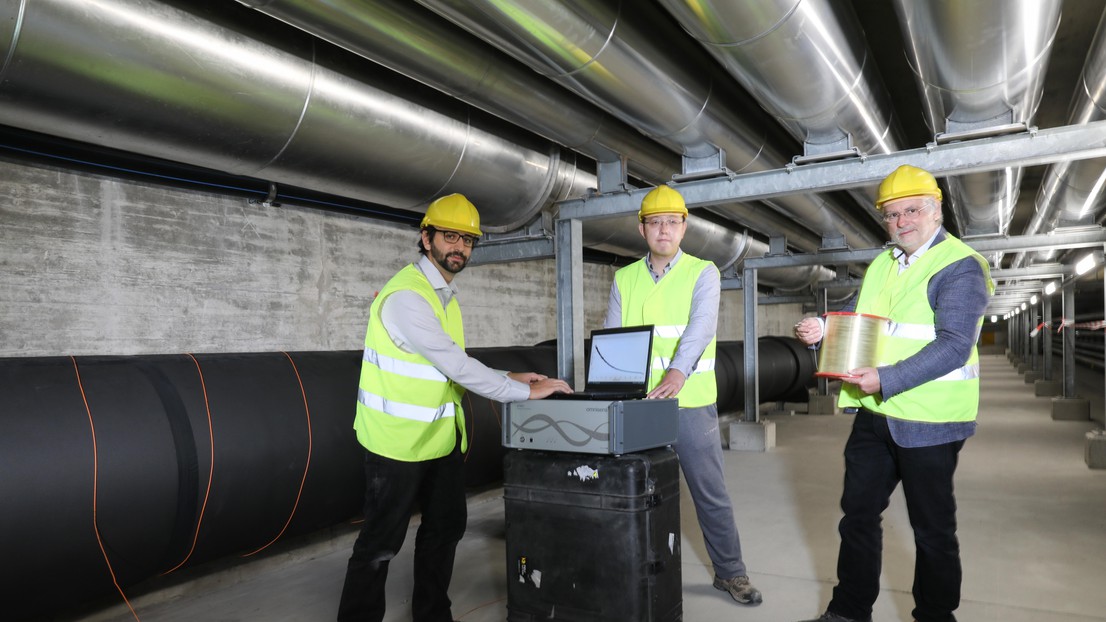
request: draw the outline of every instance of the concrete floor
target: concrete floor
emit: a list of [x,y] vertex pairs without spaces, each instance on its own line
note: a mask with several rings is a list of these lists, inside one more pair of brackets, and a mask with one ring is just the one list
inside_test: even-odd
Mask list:
[[[1084,462],[1085,432],[1102,426],[1096,422],[1053,422],[1048,398],[1038,397],[1002,354],[982,356],[983,394],[979,432],[963,449],[956,482],[965,579],[958,617],[963,622],[1075,622],[1106,619],[1106,470],[1090,470]],[[743,608],[712,587],[709,563],[685,487],[682,492],[684,620],[734,619],[755,622],[786,622],[817,616],[825,607],[835,581],[838,509],[843,470],[842,450],[852,417],[777,413],[764,416],[776,424],[776,447],[767,453],[725,452],[728,479],[749,572],[766,599],[760,607]],[[128,594],[140,620],[144,622],[333,621],[354,531],[346,527],[293,544],[265,559],[136,586]],[[506,615],[503,507],[500,488],[471,495],[469,529],[459,548],[451,593],[454,616],[464,622],[503,621]],[[900,494],[886,513],[883,587],[873,618],[881,622],[910,620],[913,541]],[[410,556],[416,525],[414,521],[404,550],[391,566],[388,621],[409,620]],[[1079,394],[1090,399],[1092,412],[1103,413],[1102,372],[1086,372]],[[122,622],[136,618],[120,603],[70,619],[104,622]]]

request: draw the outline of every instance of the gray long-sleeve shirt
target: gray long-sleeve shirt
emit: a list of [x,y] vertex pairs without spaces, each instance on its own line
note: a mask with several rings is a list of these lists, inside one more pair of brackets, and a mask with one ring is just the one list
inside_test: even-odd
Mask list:
[[[720,296],[720,275],[715,265],[711,264],[700,273],[693,290],[689,321],[668,369],[678,369],[688,378],[709,344],[716,336]],[[622,321],[621,296],[615,281],[611,287],[604,327],[609,328],[620,327]],[[662,274],[653,273],[648,254],[644,260],[655,282],[659,282],[682,257],[684,251],[680,250],[672,260],[666,265]]]
[[[381,320],[390,338],[401,350],[423,356],[445,375],[465,388],[486,398],[502,402],[529,400],[530,390],[528,385],[514,380],[471,357],[446,333],[430,305],[423,297],[411,290],[401,290],[393,293],[382,303]],[[427,278],[445,307],[458,292],[452,283],[447,283],[435,266],[425,255],[415,265]]]

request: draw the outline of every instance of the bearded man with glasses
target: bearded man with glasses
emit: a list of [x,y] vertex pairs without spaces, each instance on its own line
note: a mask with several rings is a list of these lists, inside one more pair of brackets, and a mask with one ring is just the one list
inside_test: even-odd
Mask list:
[[[954,622],[960,599],[962,573],[957,535],[953,478],[962,446],[975,432],[979,398],[979,366],[976,348],[983,313],[994,290],[987,260],[942,228],[941,192],[930,172],[903,164],[880,183],[876,207],[894,246],[876,257],[866,271],[858,296],[844,310],[890,318],[877,366],[847,370],[837,405],[856,417],[845,450],[845,478],[841,504],[844,515],[838,527],[841,538],[837,568],[838,582],[824,615],[808,622],[869,622],[880,588],[882,538],[881,515],[901,481],[916,545],[913,593],[915,605],[912,615],[917,622]],[[806,318],[795,325],[796,336],[809,346],[820,342],[826,326],[820,318]]]
[[720,296],[720,274],[714,263],[686,254],[679,248],[687,228],[688,211],[682,194],[663,184],[645,194],[639,212],[639,231],[650,250],[644,258],[617,271],[610,293],[605,324],[606,328],[654,324],[653,347],[648,399],[678,398],[679,412],[677,442],[674,447],[694,505],[715,575],[713,585],[743,605],[756,605],[762,602],[761,592],[751,584],[741,553],[740,540],[723,474],[722,446],[718,422],[716,377],[714,372],[717,324]]
[[415,543],[412,618],[413,622],[452,622],[451,604],[448,593],[457,545],[466,530],[467,515],[461,454],[468,449],[461,397],[467,389],[494,401],[509,402],[543,398],[555,392],[572,392],[565,381],[531,372],[496,372],[466,354],[462,318],[452,279],[465,268],[481,231],[479,213],[463,194],[450,194],[431,203],[421,223],[418,245],[422,258],[402,269],[385,285],[371,305],[353,427],[365,453],[366,492],[363,523],[349,560],[337,620],[381,622],[385,613],[385,585],[389,563],[402,546],[414,510],[422,510]]

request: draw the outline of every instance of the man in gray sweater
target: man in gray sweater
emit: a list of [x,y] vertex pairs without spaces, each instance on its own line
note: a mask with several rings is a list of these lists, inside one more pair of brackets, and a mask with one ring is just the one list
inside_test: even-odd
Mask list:
[[[913,616],[917,622],[954,622],[960,599],[961,570],[952,479],[961,447],[975,431],[979,396],[979,368],[976,344],[984,312],[994,288],[986,260],[942,228],[941,193],[931,173],[904,164],[881,182],[876,206],[895,246],[876,257],[867,269],[859,294],[844,310],[889,318],[878,364],[846,371],[837,405],[856,416],[845,450],[846,472],[841,504],[844,515],[839,526],[838,583],[825,613],[811,622],[869,622],[879,590],[882,543],[881,515],[901,480],[916,544]],[[821,318],[806,318],[795,326],[796,337],[810,346],[819,342],[825,331]]]

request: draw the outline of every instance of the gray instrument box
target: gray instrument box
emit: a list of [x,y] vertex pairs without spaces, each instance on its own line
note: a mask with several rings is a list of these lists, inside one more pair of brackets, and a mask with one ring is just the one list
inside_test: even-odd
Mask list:
[[676,443],[678,428],[678,399],[651,399],[647,400],[536,400],[508,403],[504,411],[503,446],[511,448],[617,455],[670,445]]

